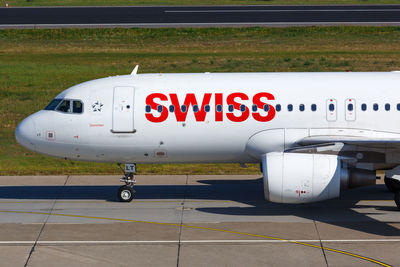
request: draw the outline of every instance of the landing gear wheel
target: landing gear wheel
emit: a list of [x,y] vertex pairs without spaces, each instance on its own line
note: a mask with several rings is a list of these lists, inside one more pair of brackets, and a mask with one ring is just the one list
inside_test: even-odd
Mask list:
[[133,186],[123,185],[125,186],[121,186],[118,191],[118,197],[120,202],[130,202],[134,198],[134,194],[135,192],[132,187]]
[[399,210],[400,210],[400,191],[396,191],[394,196],[394,200]]
[[395,180],[391,178],[385,177],[384,180],[385,184],[387,188],[390,192],[395,192]]

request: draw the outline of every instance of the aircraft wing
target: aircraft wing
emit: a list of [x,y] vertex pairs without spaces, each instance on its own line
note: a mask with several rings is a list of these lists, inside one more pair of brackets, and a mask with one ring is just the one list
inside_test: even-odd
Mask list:
[[400,157],[400,140],[396,139],[376,139],[360,137],[327,135],[325,136],[313,136],[304,138],[298,141],[295,146],[286,150],[285,152],[298,153],[330,154],[334,155],[338,155],[345,159],[349,165],[354,165],[362,163],[373,164],[374,168],[383,168],[381,169],[391,168],[396,165],[389,163],[394,159]]
[[354,136],[348,136],[326,135],[320,136],[311,136],[301,139],[296,143],[300,146],[317,146],[322,145],[326,146],[328,144],[341,143],[345,145],[348,145],[364,147],[385,149],[394,150],[400,149],[400,140],[396,138],[373,138]]

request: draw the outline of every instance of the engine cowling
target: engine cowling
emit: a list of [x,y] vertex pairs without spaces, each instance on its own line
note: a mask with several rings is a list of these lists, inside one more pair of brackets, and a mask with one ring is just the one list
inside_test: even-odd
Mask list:
[[279,203],[307,203],[320,201],[335,198],[340,196],[340,190],[342,189],[374,184],[376,180],[374,171],[355,169],[342,168],[340,158],[334,155],[296,153],[273,152],[262,155],[262,166],[264,177],[264,192],[266,200]]

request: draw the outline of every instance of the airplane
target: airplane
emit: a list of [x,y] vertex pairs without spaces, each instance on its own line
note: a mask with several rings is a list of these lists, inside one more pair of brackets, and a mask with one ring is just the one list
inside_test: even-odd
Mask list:
[[43,109],[24,119],[15,130],[16,140],[27,149],[43,154],[73,160],[117,163],[124,175],[121,181],[126,184],[118,189],[118,199],[122,202],[130,202],[134,197],[136,164],[157,163],[238,163],[242,166],[248,163],[259,163],[263,174],[264,195],[266,200],[278,203],[310,203],[339,197],[341,190],[376,184],[376,170],[385,170],[385,183],[388,189],[393,192],[396,205],[400,210],[400,72],[242,73],[137,74],[138,65],[131,74],[91,80],[71,87],[60,93]]

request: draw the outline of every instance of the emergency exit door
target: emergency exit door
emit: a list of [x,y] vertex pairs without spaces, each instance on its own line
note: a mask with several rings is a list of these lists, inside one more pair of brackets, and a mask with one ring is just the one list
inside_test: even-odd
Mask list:
[[326,102],[326,117],[328,121],[336,121],[337,119],[337,103],[336,99],[328,99]]
[[356,104],[355,99],[346,99],[345,104],[345,119],[348,121],[355,121],[356,117],[356,113],[355,106]]
[[114,87],[113,97],[113,101],[112,132],[115,133],[134,133],[134,95],[135,91],[133,87]]

